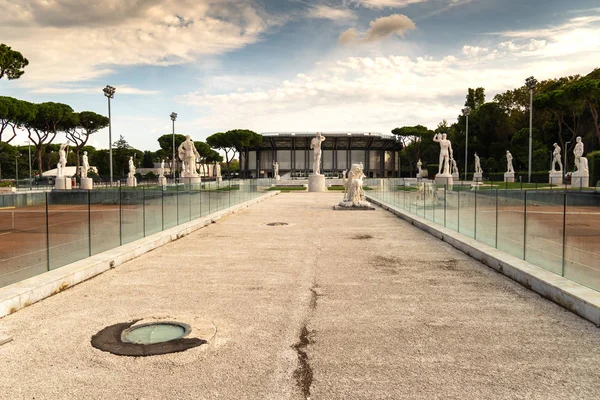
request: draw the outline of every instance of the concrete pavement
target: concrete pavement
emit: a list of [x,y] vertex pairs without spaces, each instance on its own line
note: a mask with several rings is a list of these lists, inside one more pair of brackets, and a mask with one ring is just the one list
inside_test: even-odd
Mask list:
[[[141,399],[181,398],[320,399],[546,398],[597,399],[600,395],[600,331],[592,324],[546,300],[385,211],[332,211],[332,206],[340,201],[340,193],[285,193],[261,203],[0,320],[0,332],[11,336],[14,340],[0,347],[0,399],[99,399],[108,398]],[[180,353],[142,358],[119,357],[91,348],[90,337],[108,325],[140,318],[167,318],[189,323],[209,339],[209,344]],[[265,226],[270,222],[287,222],[287,226]]]

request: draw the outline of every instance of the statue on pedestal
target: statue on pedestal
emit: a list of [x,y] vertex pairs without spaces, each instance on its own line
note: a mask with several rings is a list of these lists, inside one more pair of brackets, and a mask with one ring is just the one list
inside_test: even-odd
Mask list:
[[512,162],[513,158],[509,150],[506,151],[507,167],[507,173],[514,173],[514,170]]
[[161,161],[159,173],[159,177],[164,177],[164,170],[165,164],[164,159],[161,159]]
[[200,156],[196,149],[194,144],[189,135],[186,135],[186,140],[179,146],[178,151],[178,155],[182,162],[182,168],[183,170],[182,177],[198,177],[197,169],[196,165],[196,161]]
[[67,163],[68,143],[64,143],[60,145],[59,152],[59,160],[57,166],[57,177],[63,177],[64,175],[65,168]]
[[88,152],[86,151],[84,151],[82,158],[82,163],[81,178],[87,178],[87,174],[89,169]]
[[418,159],[418,161],[416,165],[417,165],[417,170],[418,172],[417,177],[422,177],[422,163],[420,159]]
[[450,140],[447,139],[447,133],[441,134],[435,134],[433,138],[433,142],[439,142],[440,146],[439,167],[438,174],[442,176],[451,176],[450,171],[450,166],[449,162],[453,157],[453,152]]
[[589,173],[588,165],[588,161],[586,157],[583,157],[584,145],[580,136],[576,137],[576,144],[574,148],[573,152],[575,156],[575,164],[576,170],[574,174],[580,175]]
[[367,177],[363,174],[363,164],[353,164],[347,174],[347,180],[346,177],[346,172],[344,169],[343,177],[343,181],[345,189],[343,201],[339,203],[340,204],[334,208],[349,209],[374,209],[368,201],[367,203],[363,185],[363,178]]
[[481,166],[480,162],[480,158],[476,152],[474,153],[475,163],[475,173],[480,174],[483,172]]
[[452,173],[454,174],[459,175],[459,171],[455,159],[452,158],[451,160],[452,164]]
[[277,177],[279,174],[279,166],[277,161],[273,161],[274,177]]
[[[562,172],[563,168],[561,160],[561,150],[560,146],[556,143],[553,144],[554,148],[553,155],[552,167],[551,172]],[[556,171],[555,167],[558,162],[559,169],[560,170]]]
[[316,137],[311,140],[310,149],[314,149],[313,168],[313,175],[320,175],[320,168],[321,156],[322,152],[321,147],[322,142],[327,139],[319,132]]
[[133,156],[130,156],[129,159],[129,169],[128,178],[133,178],[135,174],[136,170],[133,159]]
[[221,176],[221,167],[220,163],[216,163],[215,166],[215,176],[218,178],[222,177]]

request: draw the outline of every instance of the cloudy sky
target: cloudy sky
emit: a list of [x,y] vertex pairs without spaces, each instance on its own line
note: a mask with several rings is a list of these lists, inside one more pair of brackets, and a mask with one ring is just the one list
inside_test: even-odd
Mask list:
[[[366,131],[387,133],[396,126],[422,124],[433,128],[443,119],[454,121],[464,103],[467,87],[484,86],[490,101],[495,94],[521,85],[531,74],[539,80],[571,74],[585,74],[600,66],[600,8],[595,0],[167,0],[0,0],[0,41],[22,52],[31,62],[21,80],[0,80],[0,94],[36,102],[51,101],[68,103],[77,111],[90,110],[107,115],[107,103],[101,89],[108,84],[118,88],[112,102],[113,138],[123,135],[134,147],[145,150],[158,149],[157,136],[171,132],[170,112],[178,112],[176,131],[202,141],[212,133],[241,127],[261,132],[286,131]],[[91,145],[108,147],[108,130],[94,134]]]

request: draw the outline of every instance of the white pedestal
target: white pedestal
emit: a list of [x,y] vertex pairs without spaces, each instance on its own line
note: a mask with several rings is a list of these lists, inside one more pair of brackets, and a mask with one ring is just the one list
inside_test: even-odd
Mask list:
[[195,176],[197,177],[186,177],[182,178],[182,182],[185,184],[192,186],[197,186],[201,184],[201,177],[199,176]]
[[483,180],[481,171],[480,173],[474,173],[473,177],[473,181],[476,182],[482,182]]
[[167,184],[167,178],[163,176],[159,176],[158,181],[158,185],[161,186],[166,186]]
[[55,184],[55,189],[60,190],[70,190],[72,189],[71,178],[69,177],[56,177]]
[[459,180],[459,177],[460,179],[459,173],[453,173],[452,176],[453,180]]
[[279,181],[281,179],[280,175],[276,175],[275,178],[275,180]]
[[453,184],[453,179],[452,175],[446,174],[447,175],[441,174],[437,174],[435,177],[435,181],[437,185],[442,186],[447,185],[448,188],[452,188]]
[[327,191],[327,189],[325,183],[325,176],[323,175],[314,175],[314,174],[309,176],[308,181],[308,191],[311,192],[323,192]]
[[80,186],[82,190],[92,190],[93,188],[93,179],[91,178],[81,178],[81,182]]
[[127,186],[130,187],[136,187],[137,185],[137,178],[135,177],[128,177],[127,180]]
[[509,183],[514,183],[515,181],[515,173],[513,172],[506,172],[504,175],[504,182]]
[[562,176],[562,172],[560,171],[550,171],[549,174],[549,183],[552,185],[561,185],[563,181]]
[[589,187],[589,173],[587,174],[579,174],[573,173],[571,177],[571,187],[574,188],[585,188]]

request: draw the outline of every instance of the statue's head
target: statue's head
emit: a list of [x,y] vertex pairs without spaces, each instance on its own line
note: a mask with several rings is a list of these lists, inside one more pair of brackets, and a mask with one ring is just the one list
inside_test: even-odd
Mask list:
[[554,143],[553,146],[556,147],[559,145],[556,143]]
[[132,160],[133,160],[133,156],[130,156],[129,159]]
[[447,136],[447,134],[445,133],[442,134],[442,139],[445,140],[446,140]]
[[479,155],[476,153],[478,152],[473,153],[475,154],[475,156]]
[[86,151],[84,151],[83,155],[87,155],[89,153]]
[[191,139],[190,135],[186,135],[186,140],[191,140]]
[[580,143],[581,142],[581,138],[579,135],[576,139],[577,143]]

